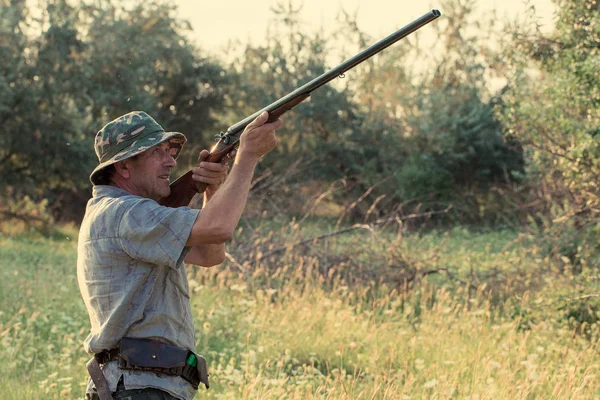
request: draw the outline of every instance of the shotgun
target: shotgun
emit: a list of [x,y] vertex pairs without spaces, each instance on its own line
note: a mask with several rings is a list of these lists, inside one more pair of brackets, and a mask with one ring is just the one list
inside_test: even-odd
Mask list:
[[[434,9],[390,35],[345,61],[339,65],[314,79],[262,109],[229,127],[226,132],[218,135],[218,143],[211,149],[207,162],[221,162],[224,157],[238,146],[240,137],[246,126],[265,110],[269,115],[267,122],[272,122],[308,98],[312,92],[359,64],[401,39],[441,16],[440,12]],[[193,181],[191,170],[170,184],[171,194],[159,202],[163,205],[173,207],[187,206],[196,193],[202,193],[206,188],[207,184]]]

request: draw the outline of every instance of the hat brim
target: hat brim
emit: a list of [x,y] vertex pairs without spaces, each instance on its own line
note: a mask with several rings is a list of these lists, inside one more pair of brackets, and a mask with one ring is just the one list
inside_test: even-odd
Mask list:
[[[99,185],[98,179],[102,170],[111,165],[120,161],[126,160],[168,140],[175,138],[180,139],[181,147],[187,141],[186,136],[179,132],[170,132],[158,131],[147,136],[133,143],[109,159],[99,164],[93,171],[90,176],[90,180],[93,185]],[[177,158],[178,154],[173,158]]]

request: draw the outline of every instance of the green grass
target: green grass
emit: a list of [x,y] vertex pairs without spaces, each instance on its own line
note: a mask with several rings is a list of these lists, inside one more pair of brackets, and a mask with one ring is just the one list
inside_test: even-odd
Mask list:
[[[260,254],[328,232],[319,225],[300,226],[293,223],[261,225],[255,221],[251,229],[242,230],[230,249],[239,266],[228,264],[211,269],[189,268],[193,310],[196,322],[198,351],[207,357],[212,380],[211,390],[201,392],[198,398],[235,399],[600,399],[600,335],[595,296],[579,297],[599,293],[597,273],[578,277],[556,274],[515,231],[473,232],[463,229],[400,237],[394,232],[357,230],[295,247],[262,259]],[[88,330],[88,319],[75,281],[76,231],[66,229],[49,238],[25,234],[0,236],[0,391],[2,399],[82,399],[86,378],[85,363],[88,358],[80,346]],[[448,271],[418,275],[409,283],[395,278],[440,268]]]

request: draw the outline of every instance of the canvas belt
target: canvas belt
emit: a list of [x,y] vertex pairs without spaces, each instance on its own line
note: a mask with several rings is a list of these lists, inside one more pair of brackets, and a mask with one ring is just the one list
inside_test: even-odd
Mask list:
[[[102,397],[101,391],[106,395],[111,396],[106,380],[100,368],[101,365],[111,361],[117,361],[120,369],[146,371],[175,376],[179,376],[187,381],[196,389],[202,382],[208,390],[209,384],[206,362],[204,358],[190,351],[154,340],[131,338],[122,338],[119,348],[109,349],[96,354],[93,359],[88,362],[88,370],[97,390],[101,400],[113,399],[110,397]],[[196,360],[193,365],[187,364],[192,354]]]
[[100,353],[95,354],[94,356],[97,361],[101,365],[111,361],[115,361],[118,360],[119,350],[119,348],[115,348],[110,350],[106,350]]

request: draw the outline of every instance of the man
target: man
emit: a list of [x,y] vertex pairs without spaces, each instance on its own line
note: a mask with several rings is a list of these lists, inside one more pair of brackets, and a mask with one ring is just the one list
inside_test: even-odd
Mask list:
[[193,170],[193,180],[208,184],[204,197],[204,205],[201,211],[186,207],[172,208],[159,205],[158,201],[170,194],[170,172],[186,139],[180,132],[167,132],[146,113],[137,111],[120,117],[104,126],[96,135],[95,150],[100,162],[89,178],[93,184],[93,197],[89,200],[79,234],[77,272],[80,290],[90,317],[91,331],[84,343],[85,350],[95,356],[87,365],[92,377],[87,389],[87,398],[170,399],[192,399],[200,382],[209,387],[204,359],[196,354],[193,321],[184,262],[210,267],[221,263],[225,256],[224,243],[231,238],[245,205],[255,167],[260,157],[276,146],[275,130],[282,125],[281,120],[266,124],[269,115],[265,112],[248,125],[241,137],[234,164],[225,182],[228,167],[223,164],[206,162],[208,151],[201,152],[198,165]]

